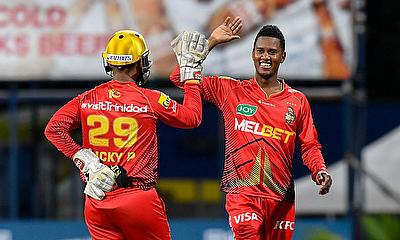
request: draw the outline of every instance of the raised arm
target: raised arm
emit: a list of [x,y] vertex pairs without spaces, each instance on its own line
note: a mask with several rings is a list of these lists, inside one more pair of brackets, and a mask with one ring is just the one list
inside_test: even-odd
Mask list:
[[[183,88],[184,81],[193,77],[194,73],[201,73],[196,76],[201,76],[202,63],[206,58],[210,50],[216,46],[240,38],[238,34],[242,27],[241,18],[237,17],[233,20],[229,17],[227,17],[224,22],[213,31],[208,40],[203,35],[196,32],[190,33],[185,31],[181,34],[170,43],[176,55],[179,64],[171,74],[170,79],[174,84],[180,88]],[[207,100],[214,103],[218,106],[222,103],[226,94],[226,90],[238,83],[230,80],[223,81],[217,76],[206,76],[196,79],[200,80],[200,90],[203,97]],[[196,44],[192,44],[192,43],[197,43],[197,47],[189,47]],[[199,35],[199,37],[191,37]],[[203,47],[207,45],[207,49]]]
[[240,38],[239,33],[243,27],[242,23],[242,19],[238,16],[231,20],[231,17],[227,17],[222,24],[215,28],[212,32],[208,39],[209,43],[208,45],[209,51],[213,49],[216,46],[220,44],[227,43],[229,42]]
[[[192,66],[200,65],[206,58],[210,50],[211,50],[216,46],[220,44],[226,43],[241,37],[238,34],[241,30],[243,26],[241,18],[237,16],[232,21],[230,17],[226,18],[223,23],[214,29],[210,36],[208,40],[204,38],[198,38],[198,40],[207,41],[207,47],[206,52],[204,48],[189,48],[187,43],[183,44],[184,40],[183,36],[187,36],[188,32],[185,32],[181,34],[170,43],[174,51],[178,61],[178,65],[170,75],[170,79],[174,84],[180,88],[184,88],[183,87],[182,71],[186,66],[189,58]],[[185,55],[187,57],[185,60]],[[182,74],[177,74],[180,72]]]
[[199,126],[201,122],[202,118],[202,105],[200,93],[199,86],[198,82],[194,81],[187,81],[184,85],[184,97],[183,104],[179,104],[178,102],[171,98],[167,95],[161,92],[154,90],[151,91],[149,100],[152,102],[152,106],[159,119],[166,124],[173,127],[180,128],[194,128]]

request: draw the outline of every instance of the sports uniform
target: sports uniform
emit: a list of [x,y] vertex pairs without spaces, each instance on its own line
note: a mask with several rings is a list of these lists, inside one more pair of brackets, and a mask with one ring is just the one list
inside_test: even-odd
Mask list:
[[[184,87],[185,91],[183,104],[178,103],[162,92],[141,87],[149,75],[150,66],[149,51],[143,37],[137,32],[129,30],[121,30],[112,35],[103,54],[105,70],[113,79],[75,97],[56,112],[50,120],[45,130],[46,137],[63,153],[74,161],[86,182],[84,193],[86,194],[84,214],[86,222],[92,239],[97,240],[103,239],[112,240],[132,239],[145,240],[170,240],[170,233],[164,203],[154,188],[157,181],[158,168],[157,125],[158,120],[176,128],[193,128],[199,126],[202,116],[202,107],[198,80],[194,80],[193,75],[186,75]],[[82,128],[82,145],[77,144],[69,133],[78,127]],[[195,72],[191,65],[185,65],[185,70],[190,73]]]
[[[118,228],[126,225],[131,227],[121,227],[131,239],[169,239],[169,231],[163,203],[153,188],[157,181],[157,166],[158,162],[156,125],[158,119],[174,127],[184,128],[195,127],[201,123],[201,100],[197,84],[185,84],[185,104],[181,105],[161,92],[139,87],[133,82],[124,83],[113,80],[99,86],[76,97],[56,112],[49,122],[46,131],[46,136],[58,149],[68,157],[72,157],[81,148],[89,148],[107,165],[119,165],[127,170],[127,175],[133,177],[132,188],[118,188],[106,194],[106,198],[102,202],[86,196],[85,216],[90,231],[94,238],[119,239],[113,237],[113,228]],[[77,144],[71,137],[69,131],[80,126],[82,127],[82,146]],[[97,232],[98,225],[106,225],[110,232]],[[154,202],[154,208],[144,211],[146,201]],[[155,234],[160,238],[146,238],[147,234]],[[108,213],[116,217],[107,217]],[[135,221],[142,223],[135,225]],[[140,235],[144,238],[136,238]]]
[[[264,235],[266,239],[291,239],[294,228],[294,184],[292,172],[293,157],[297,139],[301,146],[303,162],[312,171],[312,177],[315,181],[317,173],[322,171],[327,172],[323,157],[320,150],[321,146],[318,141],[317,132],[314,126],[309,104],[304,94],[290,87],[282,80],[283,90],[268,97],[258,84],[254,78],[242,81],[227,77],[211,76],[203,76],[201,87],[201,93],[204,99],[212,103],[222,111],[225,125],[225,159],[224,170],[221,183],[221,190],[227,193],[226,200],[226,209],[229,215],[229,221],[236,239],[265,239],[259,237]],[[179,73],[177,68],[170,76],[171,81],[180,86]]]

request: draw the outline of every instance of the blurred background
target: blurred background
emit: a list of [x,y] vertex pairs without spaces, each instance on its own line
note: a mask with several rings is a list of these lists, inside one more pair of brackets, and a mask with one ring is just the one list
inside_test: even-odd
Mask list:
[[[196,30],[208,34],[228,16],[242,16],[244,26],[240,40],[218,47],[212,51],[205,63],[206,74],[226,75],[241,79],[252,78],[254,71],[251,58],[251,51],[256,33],[263,24],[277,24],[286,37],[287,59],[280,69],[280,75],[290,85],[304,92],[310,101],[324,156],[335,182],[328,196],[321,197],[297,151],[294,166],[297,216],[294,239],[398,239],[400,235],[400,110],[400,96],[398,92],[400,69],[398,65],[400,21],[396,13],[399,5],[398,1],[333,0],[101,0],[18,0],[10,1],[0,0],[0,180],[3,185],[0,191],[0,240],[39,239],[90,239],[83,218],[83,186],[76,167],[50,144],[43,135],[45,125],[55,111],[76,95],[108,80],[103,69],[101,55],[110,34],[119,29],[133,29],[143,34],[152,53],[153,64],[151,77],[146,87],[160,89],[175,99],[182,100],[182,92],[169,83],[168,76],[177,63],[168,42],[183,30]],[[221,115],[215,107],[205,101],[202,125],[194,130],[177,130],[160,123],[158,127],[159,141],[159,181],[157,188],[166,203],[173,239],[232,240],[224,208],[224,196],[219,190],[219,179],[222,173],[224,153],[224,129]],[[76,141],[80,142],[80,131],[74,133]]]

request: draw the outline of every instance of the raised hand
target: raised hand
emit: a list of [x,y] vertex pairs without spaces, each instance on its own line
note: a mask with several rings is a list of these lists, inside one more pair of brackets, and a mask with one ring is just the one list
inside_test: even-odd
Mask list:
[[217,45],[229,42],[236,39],[239,39],[240,37],[238,34],[242,28],[243,27],[242,23],[242,19],[238,16],[233,19],[232,21],[230,17],[227,17],[223,23],[213,30],[208,40],[209,40],[209,44],[208,46],[209,50],[210,50]]
[[196,80],[201,81],[202,77],[202,63],[206,58],[208,54],[208,41],[202,33],[196,32],[192,32],[184,31],[171,41],[171,46],[176,55],[177,60],[180,67],[181,79],[182,82],[185,82],[189,80]]

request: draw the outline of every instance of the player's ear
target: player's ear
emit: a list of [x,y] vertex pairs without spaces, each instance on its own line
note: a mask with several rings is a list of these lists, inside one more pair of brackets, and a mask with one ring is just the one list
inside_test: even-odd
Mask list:
[[284,51],[282,55],[281,63],[283,63],[285,61],[286,57],[286,52]]

